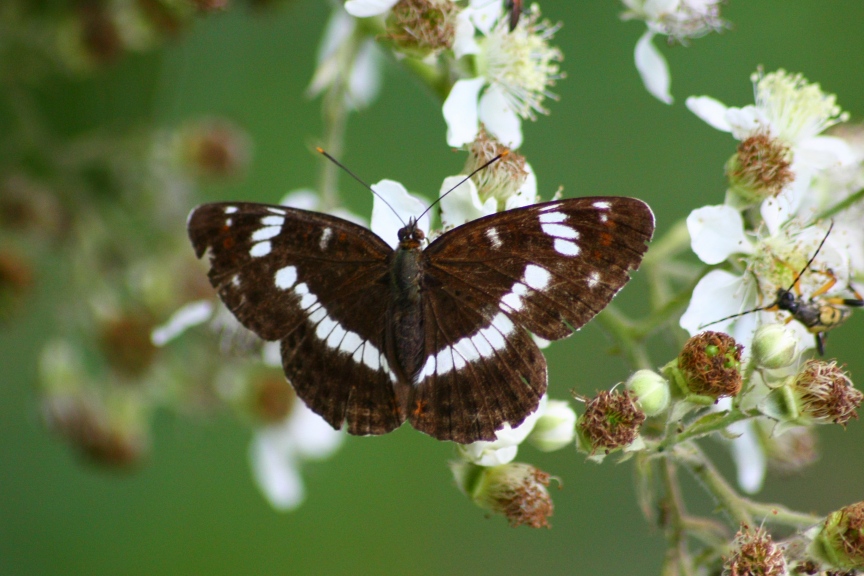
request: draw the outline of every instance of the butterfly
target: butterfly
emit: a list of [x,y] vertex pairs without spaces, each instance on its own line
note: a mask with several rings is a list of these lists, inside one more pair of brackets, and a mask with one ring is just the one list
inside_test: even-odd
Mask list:
[[369,229],[331,215],[282,206],[240,202],[202,204],[189,213],[188,232],[197,257],[210,254],[209,279],[224,303],[244,326],[265,340],[280,342],[284,372],[300,398],[337,430],[345,424],[352,435],[376,435],[390,432],[408,420],[414,428],[436,438],[461,443],[496,439],[495,432],[506,424],[515,427],[536,409],[547,386],[547,363],[531,334],[550,341],[567,337],[601,311],[629,279],[628,271],[638,267],[655,228],[652,210],[640,200],[622,197],[588,197],[537,204],[490,215],[446,231],[429,243],[413,218],[399,232],[396,250]]

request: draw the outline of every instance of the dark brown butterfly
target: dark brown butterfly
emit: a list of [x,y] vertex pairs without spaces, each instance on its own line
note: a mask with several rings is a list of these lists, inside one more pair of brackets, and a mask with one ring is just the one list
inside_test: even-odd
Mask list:
[[398,232],[399,244],[395,250],[369,229],[333,216],[281,206],[237,202],[206,204],[192,210],[187,227],[197,256],[210,252],[210,279],[225,304],[245,326],[265,340],[280,341],[285,374],[302,400],[336,429],[346,423],[349,434],[382,434],[397,428],[407,419],[417,429],[439,439],[464,443],[493,439],[505,422],[515,427],[535,410],[547,386],[546,362],[531,333],[552,341],[568,336],[602,310],[629,279],[628,271],[638,267],[655,227],[650,207],[639,200],[619,197],[590,197],[543,203],[494,214],[447,231],[427,245],[423,233],[413,219]]

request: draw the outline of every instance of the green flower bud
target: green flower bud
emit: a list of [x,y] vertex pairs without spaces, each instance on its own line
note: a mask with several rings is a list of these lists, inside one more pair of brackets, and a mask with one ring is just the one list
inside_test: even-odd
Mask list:
[[670,396],[670,386],[668,381],[654,371],[644,369],[634,372],[626,381],[625,386],[635,397],[637,403],[647,416],[651,417],[661,413],[669,406]]
[[761,366],[770,369],[776,369],[791,365],[798,356],[798,341],[791,329],[781,324],[773,323],[760,326],[755,333],[752,345],[752,352],[754,360]]
[[546,452],[555,451],[572,443],[575,436],[576,414],[567,401],[549,400],[543,414],[538,420],[528,438],[531,443],[540,450]]

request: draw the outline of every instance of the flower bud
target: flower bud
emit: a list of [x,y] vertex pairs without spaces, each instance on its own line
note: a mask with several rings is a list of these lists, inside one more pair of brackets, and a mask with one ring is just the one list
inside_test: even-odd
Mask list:
[[626,381],[625,386],[634,396],[637,403],[647,416],[655,416],[663,412],[669,404],[670,398],[670,389],[669,382],[654,371],[644,369],[634,372]]
[[731,576],[759,575],[768,576],[784,576],[788,574],[787,565],[782,548],[775,543],[769,534],[763,528],[753,529],[743,524],[734,539],[732,553],[729,557],[724,559],[724,574]]
[[544,413],[538,420],[528,438],[531,443],[540,450],[546,452],[555,451],[572,443],[575,435],[576,414],[567,401],[549,400]]
[[484,467],[462,461],[450,463],[458,487],[478,506],[505,515],[512,527],[527,525],[535,528],[548,527],[548,518],[553,514],[554,506],[547,489],[551,478],[549,474],[523,463],[513,463],[491,467]]
[[706,331],[690,338],[675,361],[665,368],[685,394],[699,396],[715,400],[720,398],[736,396],[740,392],[743,380],[740,370],[741,353],[743,348],[729,335],[719,332]]
[[593,455],[599,451],[607,454],[614,450],[627,447],[637,440],[640,427],[646,417],[644,412],[639,408],[628,390],[619,391],[600,391],[597,396],[586,403],[585,412],[579,419],[577,425],[581,449]]
[[798,341],[793,331],[783,324],[773,323],[763,325],[758,328],[754,336],[751,350],[755,361],[761,366],[768,369],[776,369],[788,366],[798,357]]
[[859,570],[864,569],[864,502],[860,502],[831,513],[825,520],[808,548],[808,552],[821,562],[835,569],[846,571]]

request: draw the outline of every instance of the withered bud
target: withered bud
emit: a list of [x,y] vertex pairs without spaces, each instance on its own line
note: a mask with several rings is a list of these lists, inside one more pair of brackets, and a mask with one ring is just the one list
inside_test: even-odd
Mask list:
[[218,179],[235,177],[245,170],[250,158],[250,145],[248,137],[242,129],[224,120],[215,119],[196,122],[183,127],[179,133],[182,161],[194,173],[200,177]]
[[823,523],[818,533],[810,545],[809,552],[823,563],[833,568],[843,570],[864,570],[864,502],[859,502],[829,514]]
[[632,444],[639,434],[640,427],[646,418],[645,414],[638,406],[632,394],[626,390],[601,391],[593,398],[587,401],[584,414],[580,417],[577,426],[580,434],[591,454],[600,451],[607,453],[618,448],[623,448]]
[[735,342],[734,338],[722,332],[705,331],[689,339],[677,359],[677,368],[683,384],[690,393],[716,399],[735,396],[740,392],[742,385],[742,377],[740,369],[741,354],[743,347]]
[[49,428],[63,437],[92,462],[112,468],[130,468],[140,463],[147,453],[147,440],[132,427],[123,427],[112,421],[108,414],[96,404],[83,398],[63,395],[46,398],[43,407],[43,412],[46,423]]
[[290,413],[296,399],[296,395],[292,387],[280,370],[266,370],[254,375],[252,383],[252,408],[255,415],[265,423],[275,423],[283,421]]
[[770,534],[761,527],[755,530],[743,524],[734,539],[732,553],[729,557],[724,559],[724,574],[731,576],[750,576],[754,575],[769,576],[785,576],[787,572],[787,565],[782,548],[775,543]]
[[856,410],[864,398],[861,392],[855,389],[847,373],[833,361],[828,362],[811,358],[794,378],[792,385],[794,393],[799,402],[798,410],[804,417],[820,423],[835,423],[844,426],[852,418],[857,418]]
[[451,48],[455,37],[456,19],[459,9],[453,2],[438,0],[400,0],[392,9],[387,20],[385,36],[391,40],[403,50],[418,52],[420,56]]
[[775,197],[789,184],[794,180],[794,174],[791,169],[791,153],[788,146],[766,134],[761,133],[750,137],[740,143],[736,152],[726,164],[726,173],[730,183],[730,192],[736,195],[747,204],[757,203],[769,197]]
[[151,334],[155,326],[153,319],[148,315],[141,313],[128,313],[105,321],[101,327],[100,341],[105,358],[112,367],[122,374],[133,377],[142,375],[150,366],[158,349],[151,340]]
[[462,461],[450,463],[458,487],[479,506],[505,516],[512,527],[526,525],[534,528],[549,527],[548,519],[553,514],[554,506],[547,489],[552,478],[549,474],[525,463],[512,463],[491,467],[485,467]]
[[[481,203],[491,198],[495,198],[500,210],[508,208],[507,201],[517,194],[528,176],[525,157],[518,153],[511,151],[499,141],[488,134],[485,128],[481,125],[475,140],[471,143],[467,160],[463,170],[463,174],[470,174],[486,164],[494,158],[503,155],[499,160],[476,173],[472,178],[477,188]],[[529,203],[535,200],[531,198]]]
[[24,258],[13,252],[5,250],[0,250],[0,320],[4,320],[18,310],[21,300],[29,291],[33,284],[33,272],[30,265]]

